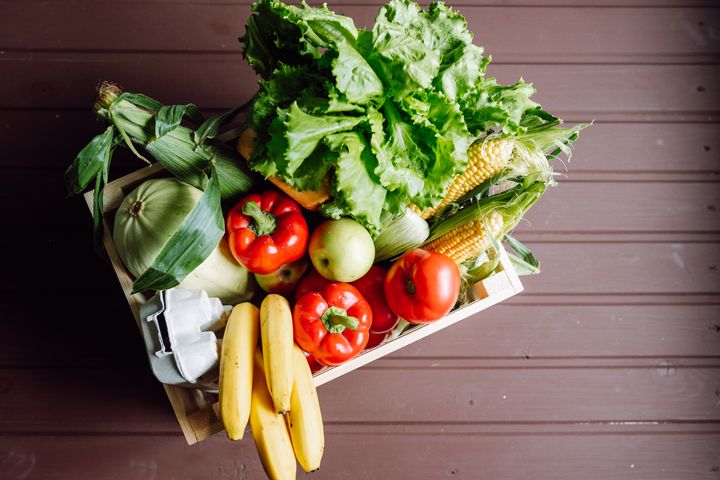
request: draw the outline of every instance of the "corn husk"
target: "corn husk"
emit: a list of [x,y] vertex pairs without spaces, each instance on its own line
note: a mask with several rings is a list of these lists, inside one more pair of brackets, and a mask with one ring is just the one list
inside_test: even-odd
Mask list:
[[381,232],[374,240],[375,248],[375,262],[380,261],[396,257],[408,250],[422,245],[429,236],[429,227],[426,221],[421,218],[414,210],[408,207],[404,213],[391,219],[385,223]]

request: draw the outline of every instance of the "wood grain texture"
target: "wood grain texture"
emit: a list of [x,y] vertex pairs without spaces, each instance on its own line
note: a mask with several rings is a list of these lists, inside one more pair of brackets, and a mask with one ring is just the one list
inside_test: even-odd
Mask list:
[[[678,480],[713,479],[717,477],[717,452],[720,436],[717,431],[708,433],[601,435],[577,433],[565,435],[502,435],[435,433],[407,429],[404,433],[377,429],[356,433],[335,430],[329,426],[326,450],[320,470],[312,474],[312,478],[342,480],[380,478],[405,478],[410,473],[418,480],[446,478],[474,480],[481,478],[524,478],[532,471],[534,478],[551,478],[559,480],[577,480],[579,471],[586,480]],[[7,478],[41,478],[51,480],[71,478],[135,479],[170,478],[206,479],[260,479],[264,476],[251,439],[234,444],[219,435],[202,444],[187,448],[180,437],[147,435],[106,437],[24,436],[0,437],[0,472]],[[549,455],[549,452],[562,452],[562,455]]]
[[[720,228],[717,215],[720,177],[719,8],[712,0],[461,0],[451,3],[467,15],[478,40],[495,59],[488,72],[506,83],[523,77],[537,86],[539,102],[571,123],[597,120],[580,138],[566,177],[532,210],[517,232],[542,261],[542,275],[524,278],[525,293],[319,389],[328,437],[323,467],[312,478],[436,478],[641,479],[717,479],[720,444]],[[201,445],[186,447],[161,386],[153,379],[134,323],[110,269],[92,253],[89,218],[80,199],[63,200],[62,173],[75,154],[101,129],[89,111],[96,82],[108,78],[167,103],[194,102],[211,114],[244,102],[256,92],[256,79],[239,54],[236,38],[251,3],[220,0],[78,1],[0,0],[0,161],[1,249],[5,254],[0,289],[0,478],[123,478],[263,478],[252,441],[233,444],[220,435]],[[378,0],[339,0],[331,5],[367,24],[377,11]],[[122,150],[114,163],[117,177],[141,165]]]
[[529,245],[543,262],[542,275],[525,277],[523,282],[527,292],[537,295],[563,292],[568,295],[595,293],[630,295],[635,294],[675,295],[708,293],[717,295],[720,291],[720,276],[716,263],[720,256],[720,244],[712,243],[680,244],[605,243],[601,244],[585,243],[575,243]]
[[[470,30],[476,33],[475,42],[484,46],[497,62],[506,63],[646,62],[663,63],[696,63],[702,61],[716,61],[720,56],[720,39],[713,33],[720,29],[720,9],[698,8],[609,8],[595,9],[590,16],[585,8],[551,8],[478,6],[462,5],[457,8],[466,17]],[[161,4],[151,4],[141,10],[132,4],[88,3],[70,9],[60,3],[11,3],[6,10],[21,31],[34,31],[32,37],[18,36],[13,29],[0,32],[0,47],[7,50],[161,51],[165,54],[176,52],[240,52],[240,45],[236,38],[242,34],[250,9],[249,5],[197,4],[178,4],[171,11]],[[373,24],[377,9],[367,5],[340,5],[335,10],[354,19],[357,26],[367,27]],[[106,22],[97,20],[115,16],[122,18],[123,22]],[[556,29],[544,28],[549,23],[564,26]],[[132,30],[126,29],[128,24],[134,25]],[[96,40],[89,44],[88,37]]]
[[[665,232],[720,233],[720,189],[715,182],[683,181],[675,176],[661,175],[657,178],[636,183],[629,177],[612,176],[608,181],[604,173],[588,173],[577,178],[570,172],[559,177],[559,185],[549,190],[541,201],[536,204],[518,226],[517,232],[539,234],[543,233],[598,232],[629,233],[635,232],[656,233]],[[61,201],[65,194],[62,178],[65,166],[61,164],[54,167],[24,167],[7,169],[0,181],[0,199],[10,199],[23,193],[26,189],[23,179],[33,176],[35,187],[44,191],[48,198],[57,198],[59,202],[48,205],[45,197],[29,198],[26,207],[30,210],[45,209],[59,214],[49,216],[48,223],[42,224],[43,229],[60,227],[68,222],[83,229],[91,220],[76,209],[74,200]],[[9,229],[17,227],[30,230],[37,228],[34,218],[19,216],[7,220],[4,227]],[[113,173],[122,173],[138,166],[139,160],[118,155],[119,160],[113,169]],[[602,205],[602,215],[595,215],[598,205]]]
[[[626,1],[614,0],[459,0],[452,3],[453,6],[492,6],[513,8],[518,7],[546,7],[557,6],[574,8],[579,7],[611,7],[618,8],[649,7],[683,8],[692,7],[717,7],[716,3],[712,0],[630,0]],[[237,5],[249,5],[254,2],[250,0],[243,0],[236,2],[229,0],[75,0],[75,5],[82,5],[90,3],[108,3],[138,5],[153,4],[157,3],[169,5],[222,5],[226,6]],[[375,0],[336,0],[329,6],[350,5],[361,5],[371,8],[379,6],[382,2]],[[61,3],[66,0],[0,0],[0,4],[10,5],[14,3],[23,3],[30,4],[34,3],[49,4]],[[312,5],[323,3],[315,0],[306,2]],[[420,0],[420,5],[426,5],[430,2],[426,0]],[[297,4],[299,0],[287,0],[291,4]]]
[[[710,123],[598,123],[583,131],[575,146],[575,154],[567,166],[567,180],[584,179],[626,179],[661,178],[673,180],[686,178],[707,180],[716,179],[720,169],[720,138],[717,125]],[[0,110],[0,161],[3,166],[34,168],[49,167],[47,173],[40,171],[40,175],[57,175],[92,137],[102,131],[102,124],[94,118],[89,101],[81,110]],[[126,154],[126,149],[120,149],[115,156],[112,175],[116,177],[140,166],[140,161]],[[84,85],[84,89],[92,96],[93,85]],[[563,172],[564,168],[559,162],[555,162],[556,171]],[[42,132],[44,142],[32,142]],[[32,144],[33,155],[28,155],[28,144]]]
[[[93,102],[93,86],[103,79],[114,80],[130,91],[141,90],[164,103],[185,103],[192,101],[204,108],[227,108],[247,102],[257,90],[255,75],[239,56],[212,53],[201,55],[156,55],[144,53],[123,53],[110,56],[99,53],[10,53],[0,56],[0,68],[13,71],[15,75],[0,77],[0,87],[6,94],[0,108],[85,108]],[[503,83],[513,83],[521,77],[532,82],[538,90],[537,99],[549,110],[559,114],[572,114],[587,119],[615,119],[626,115],[633,118],[640,113],[644,119],[669,116],[684,121],[696,119],[712,120],[720,109],[720,92],[715,81],[720,71],[720,67],[713,65],[491,65],[487,71]],[[184,72],[180,76],[167,75],[172,71]],[[170,81],[173,89],[167,89]]]
[[[713,295],[720,293],[720,275],[717,268],[720,257],[720,243],[594,243],[590,242],[528,243],[542,263],[542,274],[524,278],[525,295],[565,295],[569,298],[576,295],[652,295],[656,296]],[[65,281],[55,285],[52,291],[46,293],[48,298],[58,299],[75,291],[87,276],[106,280],[84,285],[84,293],[94,295],[115,287],[115,279],[105,264],[96,259],[88,244],[74,248],[62,245],[63,255],[48,260],[46,268],[66,272]],[[12,278],[5,277],[0,280],[0,292],[20,299],[33,298],[28,289],[37,284],[37,276],[23,267],[28,263],[19,261],[11,264]],[[27,248],[28,253],[41,247],[37,242],[38,247]]]
[[[395,365],[391,360],[380,360],[320,387],[318,393],[325,423],[484,423],[507,422],[511,423],[564,422],[576,423],[720,421],[717,391],[720,387],[720,366],[705,365],[693,366],[690,360],[657,361],[645,366],[604,367],[584,368],[580,364],[573,367],[504,368],[476,366],[439,360],[430,365],[415,364]],[[111,434],[117,432],[176,432],[179,428],[160,385],[156,383],[147,368],[83,368],[43,369],[0,369],[3,388],[0,407],[13,415],[0,417],[0,432],[90,432]],[[62,375],[64,389],[57,389],[57,375]],[[364,397],[362,408],[347,409]],[[53,408],[45,408],[48,397],[53,398]],[[382,396],[369,395],[369,392],[382,392]]]
[[[720,305],[619,305],[615,306],[581,305],[522,305],[504,303],[394,353],[389,359],[405,360],[420,359],[427,360],[419,365],[432,364],[435,358],[452,359],[471,359],[476,366],[502,365],[520,368],[532,365],[567,365],[578,359],[584,365],[605,365],[617,358],[617,364],[649,365],[653,362],[685,357],[713,359],[720,356]],[[0,337],[0,367],[82,367],[92,365],[111,367],[123,366],[144,368],[147,364],[144,348],[127,306],[121,297],[102,294],[98,300],[103,304],[94,304],[60,301],[58,309],[73,309],[76,320],[72,322],[60,322],[37,309],[27,310],[23,304],[5,304],[0,307],[4,335]],[[99,333],[113,341],[97,342]],[[55,341],[62,335],[64,342]]]

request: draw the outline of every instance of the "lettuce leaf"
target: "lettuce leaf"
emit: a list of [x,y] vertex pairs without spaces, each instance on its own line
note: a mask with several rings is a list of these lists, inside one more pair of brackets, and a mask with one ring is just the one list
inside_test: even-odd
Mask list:
[[487,65],[491,58],[483,56],[483,48],[471,44],[467,44],[459,46],[445,55],[439,73],[434,82],[436,88],[452,99],[461,98],[469,92],[475,89],[477,79],[484,75]]
[[310,155],[324,138],[335,133],[351,130],[365,118],[361,117],[335,115],[337,116],[323,115],[319,116],[306,113],[300,109],[297,102],[293,102],[288,109],[278,109],[278,113],[270,127],[271,139],[268,145],[268,153],[274,162],[277,170],[284,178],[291,178],[295,172]]
[[381,227],[380,220],[384,205],[387,191],[379,184],[374,171],[377,162],[371,152],[368,144],[363,136],[356,132],[346,132],[331,135],[325,138],[325,144],[337,154],[337,158],[334,171],[334,187],[335,193],[331,202],[323,206],[324,211],[332,217],[336,217],[349,214],[356,220],[362,224],[372,233],[378,233]]
[[516,134],[526,131],[521,125],[522,118],[526,112],[536,109],[540,105],[529,98],[536,92],[532,85],[521,80],[514,84],[509,86],[498,85],[495,78],[487,77],[482,77],[477,83],[476,89],[469,92],[459,101],[463,114],[471,133],[478,134],[493,130]]
[[439,71],[440,65],[440,55],[438,51],[428,48],[418,36],[409,35],[407,29],[410,24],[418,19],[420,8],[417,4],[401,0],[394,0],[381,8],[372,31],[372,52],[370,56],[370,62],[389,88],[388,94],[396,98],[402,98],[416,90],[428,88]]
[[[442,199],[449,184],[463,165],[455,161],[453,143],[437,133],[436,129],[427,125],[415,123],[404,115],[400,109],[391,101],[386,101],[382,109],[382,114],[369,113],[368,117],[371,123],[372,135],[371,144],[378,161],[378,165],[375,172],[383,186],[388,190],[395,191],[419,207],[424,208],[432,206]],[[381,123],[384,117],[386,124]]]
[[337,91],[345,95],[348,101],[359,104],[366,104],[381,97],[384,91],[383,84],[365,59],[344,39],[336,44],[338,56],[333,61],[333,74],[336,80]]
[[344,39],[353,42],[357,39],[358,31],[351,18],[335,14],[324,5],[320,7],[310,7],[303,1],[300,6],[287,5],[278,0],[261,0],[253,4],[254,14],[248,18],[245,35],[239,39],[243,46],[243,55],[254,70],[264,78],[268,78],[279,64],[294,65],[310,64],[314,58],[320,58],[323,54],[323,49],[330,48],[338,41]]
[[531,99],[535,88],[522,80],[512,85],[504,86],[484,74],[490,59],[474,41],[463,15],[441,3],[431,3],[425,10],[412,0],[391,0],[381,8],[371,29],[358,29],[351,18],[333,13],[326,6],[288,5],[279,0],[258,0],[241,41],[245,58],[262,78],[247,124],[257,132],[250,167],[266,176],[277,175],[299,190],[315,190],[328,178],[331,182],[331,201],[322,206],[322,212],[329,217],[351,216],[376,233],[382,219],[404,211],[410,202],[423,209],[439,204],[452,180],[466,168],[468,147],[479,137],[495,132],[516,136],[556,126],[560,122]]

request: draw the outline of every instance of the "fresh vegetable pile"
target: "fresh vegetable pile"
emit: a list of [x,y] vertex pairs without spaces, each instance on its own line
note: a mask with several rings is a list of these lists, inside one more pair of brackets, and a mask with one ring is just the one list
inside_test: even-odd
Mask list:
[[321,7],[287,5],[278,0],[261,0],[254,4],[241,42],[245,59],[260,76],[259,87],[239,128],[220,132],[241,110],[206,119],[193,104],[167,106],[141,94],[124,92],[109,82],[100,86],[94,110],[109,126],[79,153],[65,175],[68,191],[73,195],[94,184],[95,239],[102,234],[103,195],[114,149],[124,145],[145,162],[149,156],[164,166],[170,178],[151,179],[129,192],[114,215],[112,237],[118,254],[134,281],[134,292],[163,291],[173,288],[202,290],[234,307],[226,325],[219,362],[219,410],[230,439],[240,439],[249,420],[265,469],[271,478],[295,478],[293,452],[306,472],[319,467],[324,443],[321,418],[310,371],[340,365],[413,325],[434,322],[473,298],[469,287],[496,271],[503,240],[515,253],[508,254],[520,273],[539,273],[539,264],[530,251],[508,234],[554,182],[550,161],[561,153],[570,156],[570,145],[585,125],[567,127],[531,99],[535,89],[523,80],[504,86],[485,74],[490,58],[475,44],[462,15],[439,2],[424,9],[410,0],[392,0],[381,8],[372,29],[357,28],[352,20]]
[[[334,14],[325,7],[292,6],[271,0],[261,0],[252,7],[256,13],[249,19],[245,36],[241,39],[247,61],[262,78],[248,123],[257,134],[249,163],[252,168],[267,177],[276,176],[299,190],[315,190],[328,178],[331,184],[332,198],[320,207],[324,215],[334,218],[350,216],[368,228],[373,235],[381,230],[384,218],[402,213],[409,203],[428,210],[441,203],[454,179],[466,170],[469,146],[489,133],[512,136],[550,127],[558,122],[529,98],[535,90],[522,80],[511,86],[502,86],[484,73],[490,58],[483,55],[483,48],[474,45],[463,16],[441,3],[432,3],[426,11],[410,0],[393,0],[381,8],[372,30],[358,29],[350,18]],[[552,140],[564,141],[573,133],[561,130]]]

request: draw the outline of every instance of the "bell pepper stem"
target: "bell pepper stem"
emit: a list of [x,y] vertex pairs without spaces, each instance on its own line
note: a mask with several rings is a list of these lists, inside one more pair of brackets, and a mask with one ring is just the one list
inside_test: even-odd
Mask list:
[[329,333],[342,333],[347,328],[354,331],[359,327],[359,321],[358,319],[347,314],[346,310],[332,306],[326,310],[321,319]]
[[251,200],[243,205],[242,212],[245,215],[253,219],[253,223],[250,227],[257,236],[268,235],[274,232],[276,227],[276,222],[275,217],[271,214],[263,211],[260,207],[257,202]]

